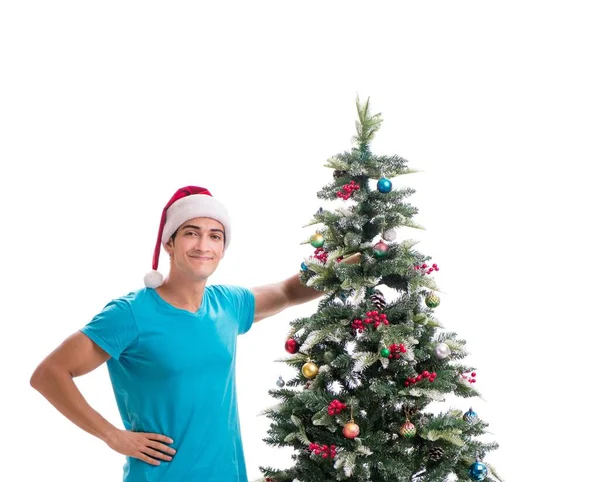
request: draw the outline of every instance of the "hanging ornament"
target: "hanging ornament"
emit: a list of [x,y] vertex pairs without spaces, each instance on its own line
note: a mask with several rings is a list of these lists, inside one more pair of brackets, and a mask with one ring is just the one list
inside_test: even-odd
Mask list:
[[473,424],[477,422],[479,418],[477,414],[470,408],[463,416],[463,420],[470,424]]
[[308,269],[307,264],[306,266],[305,262],[302,262],[301,264],[301,268],[303,271],[307,271]]
[[435,356],[439,359],[444,359],[448,357],[451,353],[451,351],[449,347],[446,343],[439,343],[435,348]]
[[388,179],[384,177],[383,177],[381,178],[380,178],[377,184],[377,188],[379,192],[384,193],[389,193],[392,189],[392,182]]
[[297,353],[299,349],[299,344],[296,339],[290,338],[285,343],[285,349],[288,353],[293,354]]
[[348,438],[349,439],[353,439],[357,437],[360,433],[360,429],[358,425],[356,423],[350,422],[344,426],[342,433],[343,432],[344,437]]
[[310,379],[314,378],[317,374],[318,373],[318,369],[317,365],[310,361],[305,363],[302,367],[302,373],[306,378]]
[[386,301],[383,294],[379,290],[375,290],[375,291],[369,298],[369,299],[381,312],[386,305]]
[[438,461],[442,459],[445,453],[444,452],[442,448],[438,447],[432,447],[429,451],[429,459],[432,461]]
[[408,419],[402,426],[400,429],[400,435],[405,438],[413,438],[416,434],[416,428]]
[[482,481],[486,478],[488,470],[486,466],[482,463],[477,460],[477,461],[470,466],[469,472],[469,476],[472,480],[477,481]]
[[391,242],[395,240],[397,235],[395,231],[392,229],[385,231],[382,236],[385,241]]
[[316,233],[312,235],[310,239],[310,243],[313,247],[318,248],[322,247],[324,245],[325,239],[324,241],[324,236],[320,233]]
[[391,351],[387,348],[382,348],[380,352],[380,354],[383,358],[387,358],[391,356]]
[[283,388],[285,386],[285,382],[281,376],[280,375],[276,383],[279,388]]
[[378,243],[373,246],[374,254],[377,259],[381,259],[385,258],[388,254],[389,246],[382,241],[379,241]]
[[430,308],[436,308],[440,303],[440,298],[432,292],[431,292],[426,296],[425,300],[425,304]]

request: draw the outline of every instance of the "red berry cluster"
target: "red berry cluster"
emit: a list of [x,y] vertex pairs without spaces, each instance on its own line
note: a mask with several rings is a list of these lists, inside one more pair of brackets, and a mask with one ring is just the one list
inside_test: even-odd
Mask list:
[[434,271],[439,271],[439,269],[436,263],[435,263],[430,267],[429,268],[427,264],[423,263],[422,265],[415,265],[413,269],[416,271],[420,271],[420,274],[429,274]]
[[389,321],[386,314],[382,313],[380,315],[378,311],[370,311],[366,313],[366,317],[364,320],[360,319],[355,319],[352,324],[352,328],[360,332],[364,331],[366,329],[366,325],[373,323],[376,329],[380,324],[388,325]]
[[407,387],[413,385],[422,380],[427,379],[431,382],[434,382],[437,376],[438,375],[434,372],[429,372],[425,370],[420,374],[415,377],[411,377],[407,379],[403,384]]
[[345,200],[349,199],[352,196],[353,192],[360,189],[360,187],[353,179],[350,183],[343,186],[342,191],[338,191],[336,196]]
[[334,458],[336,454],[336,446],[334,445],[326,446],[328,445],[322,445],[311,443],[308,449],[317,455],[321,455],[323,459],[328,458]]
[[329,415],[333,415],[341,413],[341,411],[347,407],[348,406],[344,403],[343,403],[336,399],[331,402],[328,407],[328,413]]
[[316,249],[313,255],[313,257],[320,261],[324,263],[326,263],[326,262],[328,258],[328,254],[329,253],[325,252],[324,248],[321,247]]
[[462,374],[461,376],[463,379],[468,380],[469,383],[475,383],[476,381],[475,376],[476,378],[476,372],[472,372],[469,374],[470,373]]
[[393,344],[389,346],[390,354],[387,358],[393,359],[391,358],[399,359],[401,355],[399,354],[403,353],[407,353],[405,352],[407,351],[405,347],[402,343],[398,344]]

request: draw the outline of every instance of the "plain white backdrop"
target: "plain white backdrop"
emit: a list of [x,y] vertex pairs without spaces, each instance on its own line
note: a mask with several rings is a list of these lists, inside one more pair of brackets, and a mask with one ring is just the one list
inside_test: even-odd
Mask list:
[[[329,156],[350,149],[356,115],[354,97],[371,98],[373,112],[382,112],[385,121],[372,147],[376,154],[400,154],[421,172],[393,180],[395,187],[410,186],[418,192],[409,200],[420,209],[416,218],[427,230],[398,230],[399,238],[419,239],[418,248],[441,267],[435,278],[444,293],[437,313],[444,326],[464,336],[484,399],[447,402],[466,411],[470,405],[490,424],[491,437],[502,446],[488,458],[506,480],[588,480],[597,448],[597,403],[592,395],[597,375],[598,320],[597,235],[600,86],[597,64],[600,37],[593,2],[263,2],[53,2],[4,2],[0,8],[0,121],[1,299],[0,364],[2,481],[47,480],[101,482],[120,480],[123,457],[69,422],[29,386],[29,377],[39,361],[66,337],[86,323],[110,299],[141,287],[143,276],[149,269],[162,206],[179,186],[203,185],[228,206],[234,221],[231,247],[211,281],[251,286],[279,281],[295,273],[310,248],[299,244],[312,233],[304,226],[321,205],[315,193],[333,178],[324,164]],[[262,441],[270,422],[257,414],[274,402],[267,393],[279,376],[291,376],[288,367],[273,360],[286,355],[283,346],[290,321],[315,311],[316,302],[290,309],[255,325],[239,342],[238,375],[241,418],[249,475],[256,478],[259,464],[287,465],[290,452],[267,447]],[[115,424],[121,426],[105,366],[76,381],[91,405]]]

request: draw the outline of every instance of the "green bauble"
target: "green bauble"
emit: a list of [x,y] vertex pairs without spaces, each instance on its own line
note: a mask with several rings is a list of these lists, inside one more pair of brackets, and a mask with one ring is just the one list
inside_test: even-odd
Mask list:
[[440,298],[436,295],[431,292],[426,296],[425,300],[425,304],[430,308],[436,308],[440,303]]
[[373,247],[374,254],[377,259],[382,259],[388,256],[389,246],[382,241],[377,242]]
[[313,234],[310,239],[310,243],[314,248],[319,248],[323,246],[325,242],[323,234],[318,233]]
[[388,348],[384,348],[380,350],[380,355],[385,358],[388,358],[391,352],[390,351]]

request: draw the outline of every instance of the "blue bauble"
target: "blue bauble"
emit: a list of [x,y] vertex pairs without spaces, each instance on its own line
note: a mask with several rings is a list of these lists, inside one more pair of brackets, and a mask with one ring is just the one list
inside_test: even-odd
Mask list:
[[377,188],[379,192],[384,193],[389,193],[392,189],[392,183],[389,179],[385,178],[380,178],[377,184]]
[[306,262],[302,262],[301,265],[301,269],[304,271],[308,270],[308,268],[306,264],[304,263]]
[[486,478],[488,470],[486,466],[482,462],[477,461],[470,466],[469,472],[469,476],[472,480],[477,481],[482,481]]
[[470,424],[475,424],[478,420],[478,415],[470,408],[468,412],[466,412],[463,416],[463,420],[464,420]]

